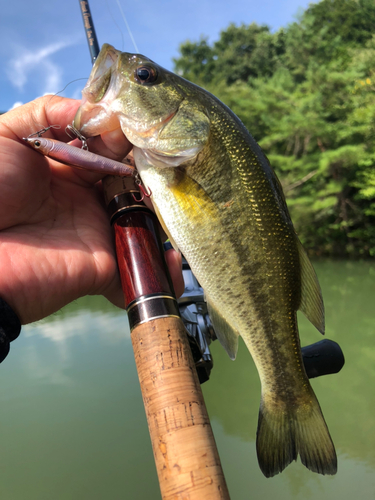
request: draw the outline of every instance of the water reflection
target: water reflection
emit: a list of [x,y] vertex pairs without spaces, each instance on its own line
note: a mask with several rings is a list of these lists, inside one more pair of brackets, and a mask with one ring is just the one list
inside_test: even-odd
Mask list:
[[[0,435],[1,500],[76,500],[158,499],[160,496],[126,318],[123,313],[101,298],[91,297],[78,301],[46,320],[23,328],[22,335],[12,346],[10,355],[0,367]],[[260,388],[257,372],[245,346],[241,343],[237,360],[232,362],[218,343],[213,344],[214,367],[211,379],[203,388],[232,500],[269,499],[330,499],[351,500],[356,496],[371,499],[375,490],[375,404],[373,393],[375,378],[375,351],[374,347],[375,317],[375,265],[369,263],[333,262],[326,261],[316,264],[326,304],[327,336],[340,343],[346,358],[346,365],[340,374],[312,380],[339,455],[339,471],[336,477],[323,477],[309,472],[299,463],[292,464],[280,475],[272,479],[265,479],[258,468],[254,441],[257,423]],[[303,345],[320,340],[320,335],[301,314],[299,326]]]
[[[91,343],[103,343],[109,346],[114,347],[126,339],[130,341],[130,334],[127,321],[124,312],[113,308],[109,303],[106,308],[106,303],[98,297],[93,298],[86,298],[76,302],[58,313],[45,320],[27,326],[23,328],[22,336],[27,344],[27,349],[22,349],[20,355],[24,358],[22,365],[27,376],[46,383],[57,383],[68,384],[72,382],[69,376],[69,369],[75,356],[78,344],[89,349]],[[48,356],[46,356],[46,350],[48,350]]]

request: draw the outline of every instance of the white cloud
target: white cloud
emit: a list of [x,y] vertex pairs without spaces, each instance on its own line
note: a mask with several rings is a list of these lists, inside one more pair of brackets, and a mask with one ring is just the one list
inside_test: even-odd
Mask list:
[[[82,344],[92,344],[93,338],[102,345],[116,346],[126,340],[130,343],[130,332],[124,311],[114,312],[96,312],[85,309],[80,309],[75,313],[63,315],[58,313],[38,322],[23,327],[23,335],[25,339],[34,337],[33,342],[28,344],[28,350],[24,354],[23,368],[28,371],[28,376],[50,384],[57,384],[68,385],[72,383],[69,374],[70,361],[73,356],[73,351],[79,337]],[[48,358],[45,354],[47,348]]]
[[11,108],[8,109],[8,111],[9,111],[23,105],[24,103],[20,101],[18,101],[14,103]]
[[[130,338],[130,332],[127,324],[125,312],[121,311],[115,313],[93,312],[91,310],[81,309],[75,314],[69,314],[62,317],[58,314],[51,316],[44,320],[25,326],[23,335],[28,337],[39,336],[54,342],[64,344],[69,338],[79,336],[89,336],[95,331],[106,340],[107,343],[116,343],[125,337]],[[107,335],[108,330],[112,332],[110,336]]]
[[57,52],[67,47],[75,44],[77,40],[63,41],[52,43],[44,47],[37,49],[32,49],[22,46],[18,46],[14,48],[15,57],[9,62],[6,69],[6,73],[13,86],[22,91],[28,82],[31,76],[37,75],[40,82],[43,82],[40,94],[48,92],[55,92],[60,90],[62,78],[62,71],[59,65],[54,61],[52,56]]

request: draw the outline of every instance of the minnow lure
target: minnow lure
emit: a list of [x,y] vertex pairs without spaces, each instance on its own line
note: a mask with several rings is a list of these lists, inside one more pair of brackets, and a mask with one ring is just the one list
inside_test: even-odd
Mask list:
[[64,164],[74,167],[104,174],[122,176],[130,176],[134,175],[135,169],[131,166],[96,154],[53,139],[49,139],[38,136],[34,137],[30,136],[23,139],[33,148],[49,158],[56,160]]

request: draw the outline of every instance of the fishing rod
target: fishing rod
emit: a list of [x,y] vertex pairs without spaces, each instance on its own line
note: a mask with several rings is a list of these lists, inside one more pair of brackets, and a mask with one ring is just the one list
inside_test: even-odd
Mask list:
[[80,8],[82,16],[85,31],[89,49],[90,53],[91,59],[93,65],[100,51],[97,37],[92,19],[91,12],[88,0],[79,0]]
[[[117,260],[131,333],[131,337],[159,481],[162,498],[167,500],[187,498],[194,500],[216,499],[229,500],[229,494],[225,480],[188,339],[188,335],[181,318],[172,283],[164,257],[164,250],[159,234],[159,225],[155,214],[145,205],[140,188],[134,182],[134,177],[107,176],[103,180],[103,191],[115,237]],[[82,14],[90,13],[91,37],[96,35],[87,1],[79,1]],[[99,55],[90,49],[93,61]],[[89,40],[89,47],[95,46]]]

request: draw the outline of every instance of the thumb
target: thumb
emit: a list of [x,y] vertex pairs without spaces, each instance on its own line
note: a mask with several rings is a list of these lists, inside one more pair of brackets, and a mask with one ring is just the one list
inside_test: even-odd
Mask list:
[[99,136],[89,139],[88,140],[89,147],[90,151],[115,160],[120,161],[129,153],[132,148],[132,145],[127,139],[120,128],[108,132],[106,132]]

